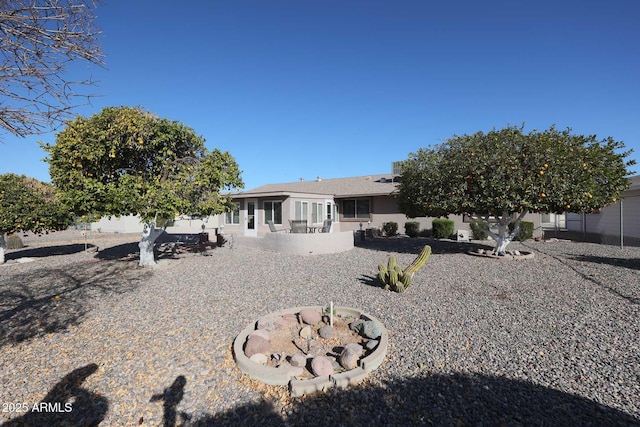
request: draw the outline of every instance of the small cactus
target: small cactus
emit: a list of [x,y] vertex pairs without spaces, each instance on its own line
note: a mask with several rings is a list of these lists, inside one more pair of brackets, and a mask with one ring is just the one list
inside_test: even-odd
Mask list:
[[23,243],[21,239],[18,235],[14,234],[8,234],[6,238],[6,248],[9,249],[20,249],[24,247]]
[[431,248],[427,245],[421,252],[419,255],[407,269],[403,270],[397,263],[395,256],[390,256],[387,265],[379,264],[379,268],[378,279],[384,288],[392,290],[396,292],[402,292],[408,288],[412,281],[413,276],[427,261],[431,253]]

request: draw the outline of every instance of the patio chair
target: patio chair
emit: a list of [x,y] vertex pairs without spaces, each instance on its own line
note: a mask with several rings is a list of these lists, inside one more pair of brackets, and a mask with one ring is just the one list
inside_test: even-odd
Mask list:
[[307,221],[305,220],[290,220],[291,232],[292,233],[307,233]]
[[287,232],[290,230],[286,228],[280,229],[276,229],[276,228],[272,220],[266,220],[267,223],[271,232]]
[[329,219],[324,220],[324,221],[322,229],[319,231],[322,233],[329,233],[331,229],[332,220],[330,219]]

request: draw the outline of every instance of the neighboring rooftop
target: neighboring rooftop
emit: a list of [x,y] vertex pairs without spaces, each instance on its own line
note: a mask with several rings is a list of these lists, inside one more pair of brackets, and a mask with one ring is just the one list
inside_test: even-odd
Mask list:
[[267,184],[238,194],[234,197],[265,196],[272,196],[296,194],[314,194],[329,195],[337,197],[358,196],[389,195],[396,189],[398,181],[398,176],[390,173],[385,174],[381,174],[353,177],[324,179],[320,177],[312,181],[300,181],[287,183],[273,184]]

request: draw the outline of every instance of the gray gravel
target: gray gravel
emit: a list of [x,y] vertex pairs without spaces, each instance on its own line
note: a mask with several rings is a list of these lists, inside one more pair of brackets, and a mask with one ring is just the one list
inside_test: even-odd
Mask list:
[[[367,241],[345,254],[306,256],[284,256],[239,247],[214,249],[203,255],[189,252],[161,260],[156,269],[138,269],[135,257],[137,235],[93,234],[86,239],[101,250],[84,252],[84,237],[77,232],[66,232],[40,238],[26,237],[29,248],[8,252],[9,263],[0,267],[0,405],[7,425],[274,425],[640,425],[640,249],[558,241],[514,243],[509,248],[534,251],[535,258],[523,261],[497,260],[467,255],[465,251],[486,242],[459,243],[426,239],[402,239]],[[232,340],[246,325],[263,315],[287,307],[329,304],[362,308],[380,319],[390,332],[390,351],[384,363],[360,386],[297,399],[289,399],[286,387],[266,386],[245,378],[234,365],[231,353]],[[407,292],[398,295],[375,286],[377,264],[395,253],[401,266],[410,264],[424,244],[430,244],[434,252]],[[23,414],[11,410],[43,403],[65,410],[65,403],[71,403],[71,412]],[[18,257],[31,257],[34,262],[16,263]]]

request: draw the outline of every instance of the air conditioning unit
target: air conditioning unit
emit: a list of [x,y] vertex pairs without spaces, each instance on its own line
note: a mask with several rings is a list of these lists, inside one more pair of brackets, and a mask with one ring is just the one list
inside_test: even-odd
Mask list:
[[470,241],[470,231],[468,230],[457,230],[456,234],[458,242],[459,241]]

